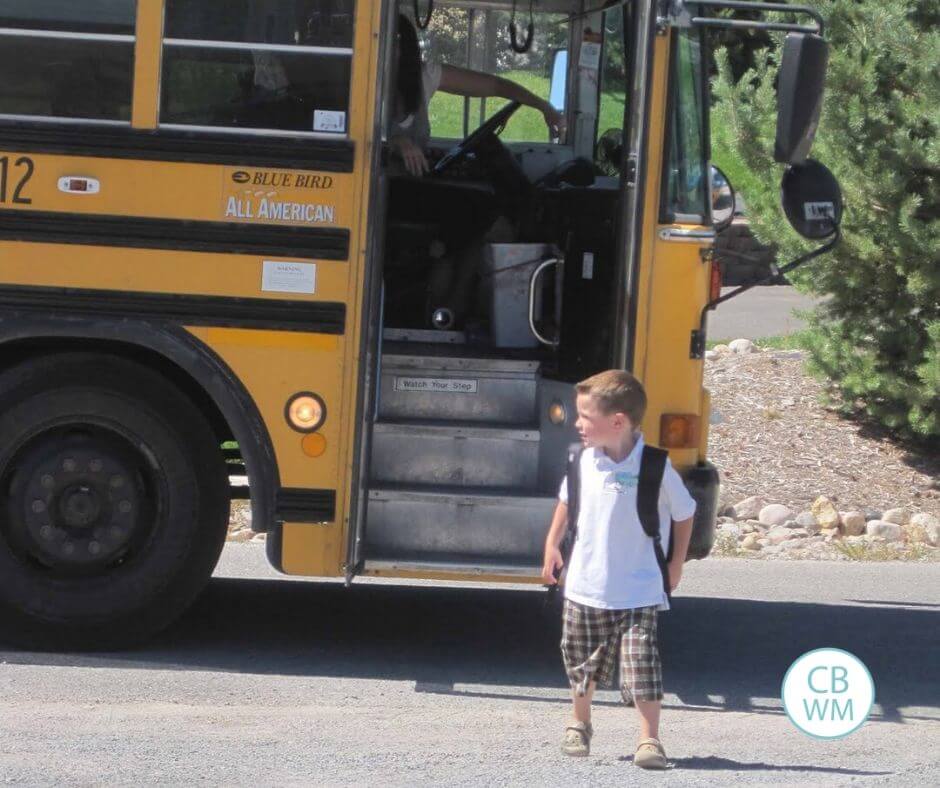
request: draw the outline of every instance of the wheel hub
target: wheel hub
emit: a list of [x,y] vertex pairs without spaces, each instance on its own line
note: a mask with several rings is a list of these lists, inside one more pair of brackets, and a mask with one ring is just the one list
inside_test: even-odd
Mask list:
[[127,552],[131,544],[147,525],[146,494],[139,483],[134,453],[117,436],[111,437],[102,432],[82,435],[80,439],[64,439],[61,433],[49,435],[27,445],[21,452],[20,473],[11,495],[12,511],[21,513],[21,543],[32,556],[48,566],[69,571],[95,570],[113,562]]

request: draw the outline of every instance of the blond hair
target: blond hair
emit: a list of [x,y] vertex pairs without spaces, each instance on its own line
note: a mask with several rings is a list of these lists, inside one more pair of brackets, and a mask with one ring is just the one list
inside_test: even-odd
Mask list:
[[618,412],[626,414],[637,428],[645,415],[647,404],[647,397],[642,385],[633,375],[623,370],[612,369],[594,375],[575,385],[577,394],[592,396],[599,409],[607,415]]

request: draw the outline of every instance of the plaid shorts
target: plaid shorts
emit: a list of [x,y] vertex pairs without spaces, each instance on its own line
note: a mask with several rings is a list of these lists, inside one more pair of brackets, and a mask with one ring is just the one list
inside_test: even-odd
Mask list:
[[663,696],[661,664],[657,641],[658,607],[652,606],[622,610],[612,610],[590,607],[565,599],[563,611],[563,628],[561,648],[565,669],[571,683],[580,695],[584,694],[590,681],[596,681],[599,686],[612,686],[618,657],[621,671],[621,693],[626,702],[631,696],[636,700],[650,701],[661,700]]

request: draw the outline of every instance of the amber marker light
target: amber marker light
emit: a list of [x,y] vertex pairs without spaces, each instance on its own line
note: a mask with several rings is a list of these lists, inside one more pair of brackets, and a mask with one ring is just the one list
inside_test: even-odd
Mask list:
[[291,427],[299,432],[306,433],[312,433],[322,425],[326,417],[326,407],[322,399],[317,395],[310,392],[301,392],[293,396],[288,402],[285,409],[286,420]]
[[301,444],[303,453],[312,458],[317,458],[321,456],[325,453],[327,446],[327,442],[324,436],[319,433],[308,433],[303,438]]
[[660,446],[667,449],[676,448],[697,448],[698,440],[699,416],[692,414],[662,414],[660,424]]

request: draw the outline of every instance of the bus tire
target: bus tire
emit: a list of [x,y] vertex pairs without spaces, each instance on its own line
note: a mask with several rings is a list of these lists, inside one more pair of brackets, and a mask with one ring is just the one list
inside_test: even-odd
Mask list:
[[229,512],[228,479],[218,437],[193,403],[163,376],[132,360],[92,353],[63,353],[43,356],[21,363],[0,374],[0,640],[24,647],[50,649],[112,649],[139,643],[169,625],[191,604],[210,578],[225,541]]

